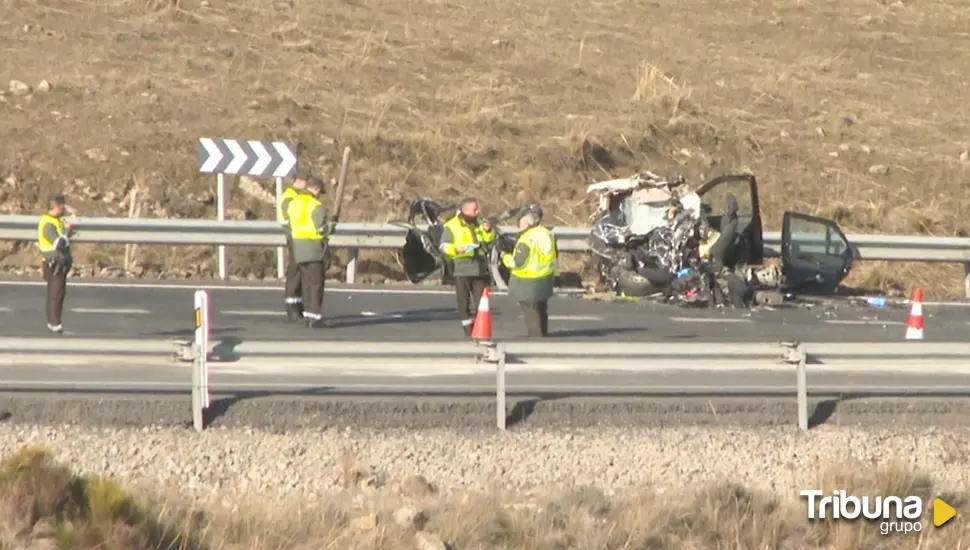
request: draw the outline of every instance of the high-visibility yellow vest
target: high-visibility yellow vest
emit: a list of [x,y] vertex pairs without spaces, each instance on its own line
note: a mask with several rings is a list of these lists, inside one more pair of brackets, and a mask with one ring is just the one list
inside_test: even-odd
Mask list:
[[279,203],[277,206],[277,222],[284,225],[286,222],[284,210],[284,205],[289,200],[291,200],[299,195],[298,191],[292,187],[288,187],[283,193]]
[[486,232],[481,224],[476,224],[473,228],[463,223],[460,215],[456,215],[443,225],[446,230],[450,230],[454,240],[446,246],[444,252],[447,256],[455,260],[468,259],[475,257],[478,251],[474,250],[467,250],[461,253],[456,252],[458,248],[477,242],[482,245],[493,242],[495,238],[494,232]]
[[524,279],[534,279],[558,275],[558,257],[554,234],[548,228],[537,226],[523,231],[517,240],[516,248],[520,244],[525,244],[529,250],[529,256],[524,266],[511,269],[510,274],[514,277]]
[[59,237],[65,236],[66,228],[63,220],[45,213],[40,219],[38,227],[38,246],[42,253],[49,253],[55,251],[55,242],[47,239],[44,233],[47,225],[53,225]]
[[315,241],[326,240],[326,227],[318,229],[312,218],[315,209],[324,207],[322,202],[314,196],[308,193],[299,193],[288,205],[289,224],[292,240],[311,240]]

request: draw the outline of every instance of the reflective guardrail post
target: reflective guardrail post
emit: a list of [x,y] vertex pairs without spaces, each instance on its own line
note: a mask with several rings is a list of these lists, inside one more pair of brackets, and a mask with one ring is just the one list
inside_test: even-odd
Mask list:
[[806,370],[806,362],[807,356],[801,343],[794,342],[782,342],[782,345],[785,349],[782,358],[783,362],[796,365],[796,384],[798,423],[800,431],[808,431],[807,377]]
[[496,386],[497,400],[497,426],[499,430],[506,430],[507,411],[506,396],[506,354],[504,350],[499,350],[497,364],[497,382]]
[[348,258],[346,266],[346,275],[345,282],[348,284],[354,284],[356,281],[356,272],[359,253],[359,249],[355,247],[350,247],[347,251]]
[[194,357],[192,369],[192,391],[193,425],[196,431],[202,432],[205,428],[204,410],[210,406],[209,382],[209,375],[207,365],[209,326],[209,313],[208,309],[209,301],[207,291],[197,290],[194,297],[195,305],[195,336],[193,345]]

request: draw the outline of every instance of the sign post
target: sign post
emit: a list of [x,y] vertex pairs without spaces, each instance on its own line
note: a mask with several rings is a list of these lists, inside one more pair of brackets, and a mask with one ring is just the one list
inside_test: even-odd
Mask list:
[[[294,176],[298,169],[299,146],[293,143],[281,142],[268,142],[204,137],[199,139],[199,172],[204,173],[217,174],[217,218],[220,222],[225,220],[228,190],[225,184],[224,175],[244,175],[255,178],[276,177],[276,206],[279,207],[282,193],[282,179]],[[227,278],[225,245],[218,245],[219,278],[223,280]],[[279,277],[283,272],[283,247],[277,247],[277,267]]]
[[194,351],[192,392],[193,414],[193,427],[200,432],[205,429],[204,410],[210,407],[209,373],[207,365],[209,326],[209,297],[206,290],[196,290],[194,297],[195,308],[194,313],[195,334],[193,347]]

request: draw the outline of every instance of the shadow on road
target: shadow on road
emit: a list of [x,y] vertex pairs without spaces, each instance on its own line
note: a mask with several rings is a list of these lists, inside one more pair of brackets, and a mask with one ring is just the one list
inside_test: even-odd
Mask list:
[[[329,317],[324,314],[324,325],[320,328],[333,328],[362,327],[379,325],[400,324],[435,321],[458,321],[457,311],[453,308],[432,308],[434,309],[393,311],[372,316],[352,315]],[[493,311],[493,315],[499,313]]]
[[[188,328],[183,330],[156,331],[145,333],[141,333],[140,336],[177,338],[186,339],[190,340],[194,338],[195,330],[194,328]],[[209,332],[210,336],[217,336],[223,334],[240,332],[245,329],[242,327],[230,327],[228,328],[210,328]]]
[[855,392],[839,395],[835,397],[819,401],[809,416],[808,423],[810,429],[823,425],[832,419],[836,415],[840,403],[855,401],[871,398],[893,397],[916,398],[924,397],[929,398],[964,397],[970,397],[966,392],[956,391],[952,392],[910,393]]

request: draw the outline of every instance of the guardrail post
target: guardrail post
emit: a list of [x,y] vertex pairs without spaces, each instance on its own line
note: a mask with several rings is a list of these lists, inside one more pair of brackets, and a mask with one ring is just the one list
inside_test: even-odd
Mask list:
[[807,357],[803,345],[797,342],[782,342],[781,344],[785,349],[781,358],[783,362],[796,365],[796,384],[798,424],[800,431],[808,431],[807,376],[806,369],[806,363]]
[[356,272],[359,253],[359,249],[355,247],[348,248],[348,260],[346,266],[346,283],[353,284],[356,282]]
[[506,354],[504,350],[499,350],[497,363],[496,398],[496,417],[498,430],[506,430],[507,411],[506,394]]
[[970,298],[970,262],[964,262],[963,267],[964,265],[964,273],[965,298]]
[[206,290],[197,290],[194,297],[195,305],[195,336],[193,345],[192,388],[193,424],[196,431],[202,432],[205,428],[204,410],[210,406],[209,381],[209,376],[207,364],[209,328],[208,294]]

